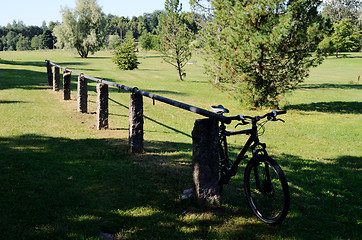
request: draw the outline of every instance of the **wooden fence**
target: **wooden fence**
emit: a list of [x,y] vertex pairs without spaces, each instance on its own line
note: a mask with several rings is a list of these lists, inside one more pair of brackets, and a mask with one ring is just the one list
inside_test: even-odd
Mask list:
[[[143,96],[186,110],[203,116],[209,118],[196,120],[194,128],[192,132],[193,144],[193,175],[196,193],[201,203],[203,203],[207,200],[213,202],[219,198],[218,173],[219,164],[218,160],[218,121],[230,123],[228,118],[210,111],[141,90],[136,87],[130,87],[101,79],[91,77],[59,65],[48,60],[45,60],[47,69],[48,85],[53,87],[54,91],[60,91],[60,69],[63,69],[63,88],[64,100],[70,100],[70,88],[71,74],[78,75],[77,94],[77,110],[83,113],[87,112],[88,91],[87,80],[89,80],[97,82],[97,130],[108,129],[108,87],[110,86],[122,90],[130,92],[129,117],[129,139],[130,151],[133,153],[140,153],[144,152],[143,145]],[[53,65],[54,71],[52,69]]]

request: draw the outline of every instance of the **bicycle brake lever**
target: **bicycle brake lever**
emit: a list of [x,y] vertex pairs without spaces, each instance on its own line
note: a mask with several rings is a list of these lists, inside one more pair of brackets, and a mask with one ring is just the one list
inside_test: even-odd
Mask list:
[[274,121],[280,121],[284,123],[286,122],[282,119],[277,119]]
[[235,125],[235,129],[236,128],[240,125],[246,125],[250,123],[251,122],[247,122],[243,120],[242,119],[242,123],[239,123]]

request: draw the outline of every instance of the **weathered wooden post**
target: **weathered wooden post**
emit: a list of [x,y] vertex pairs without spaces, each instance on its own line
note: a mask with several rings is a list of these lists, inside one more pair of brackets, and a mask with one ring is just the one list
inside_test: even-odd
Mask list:
[[52,69],[51,65],[49,61],[46,61],[47,72],[48,84],[49,86],[53,86],[53,76]]
[[97,87],[97,129],[99,130],[108,128],[108,85],[100,83],[98,83],[96,89]]
[[130,151],[133,153],[142,153],[144,145],[143,144],[143,125],[144,121],[143,116],[143,96],[140,94],[132,93],[131,96],[129,106],[129,139]]
[[60,89],[60,78],[59,67],[55,66],[54,65],[53,81],[53,91],[59,91]]
[[82,113],[87,113],[87,105],[88,95],[87,80],[82,73],[79,77],[78,75],[77,95],[77,110]]
[[213,119],[199,119],[195,121],[194,128],[192,132],[193,146],[193,154],[192,158],[193,168],[193,178],[196,195],[200,204],[203,205],[207,202],[214,204],[218,202],[220,198],[220,188],[218,183],[219,179],[219,168],[218,135],[219,131],[218,126],[218,121]]
[[71,98],[71,91],[70,87],[71,81],[71,71],[70,71],[66,69],[63,72],[63,88],[64,96],[64,100],[70,100]]

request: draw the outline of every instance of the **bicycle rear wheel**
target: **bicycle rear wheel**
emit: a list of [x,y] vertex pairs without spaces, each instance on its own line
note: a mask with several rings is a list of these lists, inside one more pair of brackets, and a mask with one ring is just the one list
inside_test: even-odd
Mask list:
[[290,203],[290,197],[289,190],[286,178],[280,167],[273,159],[266,155],[257,155],[257,157],[249,161],[245,170],[244,181],[244,187],[247,200],[255,215],[261,220],[266,223],[274,225],[279,224],[284,220],[288,212]]

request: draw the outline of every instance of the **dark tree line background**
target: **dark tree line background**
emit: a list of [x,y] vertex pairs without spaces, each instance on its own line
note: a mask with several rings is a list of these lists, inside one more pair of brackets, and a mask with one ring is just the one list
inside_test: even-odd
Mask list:
[[[21,21],[16,21],[14,20],[12,24],[10,23],[5,26],[0,26],[0,51],[6,51],[48,49],[53,49],[56,42],[56,39],[53,34],[54,27],[61,24],[58,22],[50,22],[46,24],[45,20],[41,26],[27,26]],[[105,48],[109,47],[114,49],[114,45],[117,45],[117,41],[122,41],[125,39],[126,33],[130,31],[135,39],[140,39],[142,35],[147,33],[153,35],[157,35],[157,30],[159,23],[158,18],[163,11],[161,10],[157,10],[151,13],[146,13],[141,16],[131,18],[121,16],[121,17],[109,14],[106,17],[106,31],[110,37]],[[187,13],[189,21],[188,22],[188,27],[196,34],[199,28],[194,19],[202,17],[197,14],[191,13]]]

